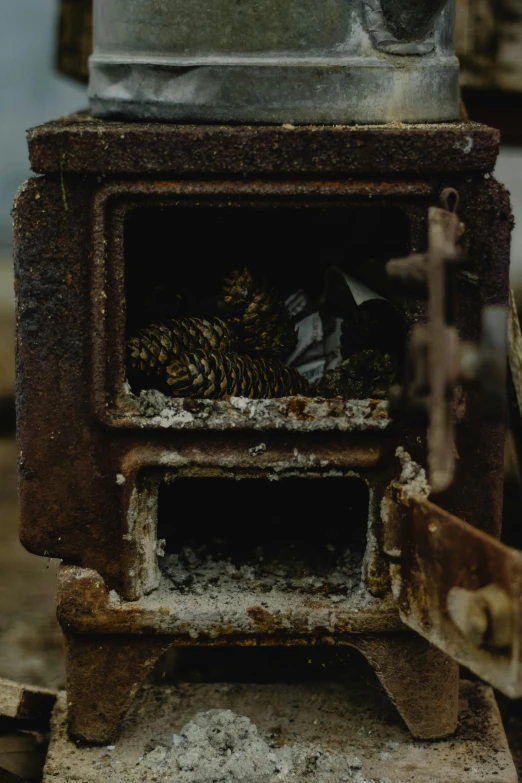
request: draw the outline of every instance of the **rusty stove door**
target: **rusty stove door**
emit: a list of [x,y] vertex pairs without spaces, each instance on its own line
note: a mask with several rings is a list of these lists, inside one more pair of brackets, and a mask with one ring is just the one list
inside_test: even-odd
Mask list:
[[[521,608],[522,584],[522,552],[510,548],[432,503],[416,491],[407,493],[398,481],[392,484],[383,503],[384,551],[389,558],[393,592],[398,604],[402,621],[423,637],[511,698],[522,697]],[[429,422],[427,435],[429,482],[435,492],[444,491],[453,481],[455,469],[455,394],[461,382],[482,382],[484,399],[503,421],[506,380],[507,332],[505,307],[486,308],[483,313],[482,345],[463,343],[448,315],[453,309],[447,299],[447,274],[466,254],[462,239],[466,230],[456,214],[460,195],[452,188],[441,193],[441,207],[431,207],[428,214],[428,251],[388,263],[388,272],[399,280],[423,282],[428,292],[427,321],[414,326],[410,339],[409,354],[410,369],[399,395],[403,404],[424,405]]]
[[522,552],[508,547],[420,496],[402,500],[397,493],[384,546],[389,556],[393,590],[403,622],[433,644],[509,697],[522,698],[521,608],[522,602]]

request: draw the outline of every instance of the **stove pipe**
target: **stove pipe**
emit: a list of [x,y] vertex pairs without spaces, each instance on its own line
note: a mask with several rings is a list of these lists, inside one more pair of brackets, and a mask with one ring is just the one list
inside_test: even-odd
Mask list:
[[94,0],[94,53],[91,58],[90,101],[95,116],[180,122],[331,124],[453,121],[459,119],[458,64],[454,49],[454,0]]

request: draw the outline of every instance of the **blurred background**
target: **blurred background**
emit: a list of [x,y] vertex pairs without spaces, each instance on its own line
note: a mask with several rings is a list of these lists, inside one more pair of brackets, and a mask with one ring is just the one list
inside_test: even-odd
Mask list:
[[[56,66],[60,8],[57,0],[2,0],[0,32],[0,311],[0,676],[37,685],[62,686],[64,681],[60,635],[55,622],[54,597],[56,565],[26,553],[17,540],[18,511],[17,506],[16,464],[17,457],[14,436],[14,311],[11,208],[18,187],[30,174],[25,136],[26,129],[61,115],[86,108],[86,84],[59,73]],[[4,766],[1,758],[12,746],[3,747],[0,738],[0,767]]]
[[14,440],[14,311],[11,208],[18,187],[30,174],[25,136],[26,129],[61,115],[86,108],[86,84],[59,73],[56,66],[60,8],[57,0],[2,0],[0,32],[0,300],[0,676],[50,686],[63,685],[63,669],[61,659],[61,642],[54,620],[54,565],[26,553],[17,540],[16,451]]
[[[18,187],[30,176],[25,131],[34,125],[87,108],[87,61],[92,39],[91,0],[1,0],[0,93],[1,120],[0,125],[0,676],[37,685],[64,687],[64,677],[61,638],[55,619],[54,599],[56,563],[34,557],[23,550],[17,536],[16,448],[14,438],[14,321],[11,208]],[[517,223],[513,237],[512,282],[520,309],[522,305],[522,0],[458,0],[457,43],[462,65],[463,102],[471,118],[501,129],[503,141],[496,176],[510,190]],[[0,767],[16,768],[16,754],[23,756],[19,745],[0,734]],[[515,713],[508,717],[513,743],[522,745],[522,720]]]

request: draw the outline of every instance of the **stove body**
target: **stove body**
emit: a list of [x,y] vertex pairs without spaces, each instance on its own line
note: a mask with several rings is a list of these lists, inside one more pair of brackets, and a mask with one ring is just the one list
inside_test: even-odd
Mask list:
[[[31,163],[38,175],[20,190],[15,210],[18,347],[18,408],[23,544],[35,554],[63,559],[58,592],[58,614],[66,637],[69,716],[71,735],[90,742],[107,742],[154,664],[172,645],[351,645],[366,655],[413,734],[427,739],[452,733],[457,717],[458,665],[403,625],[391,589],[381,502],[391,481],[402,474],[395,450],[402,446],[419,464],[425,464],[424,427],[392,422],[382,401],[300,398],[273,400],[179,400],[132,394],[125,378],[125,350],[130,314],[143,307],[149,278],[161,273],[202,279],[254,253],[257,241],[266,253],[267,274],[298,279],[317,262],[310,248],[322,247],[329,235],[357,237],[355,226],[365,224],[364,241],[385,241],[375,252],[425,250],[427,212],[447,186],[458,190],[470,248],[459,277],[459,332],[464,339],[478,341],[482,308],[507,303],[511,217],[507,195],[491,176],[499,146],[496,131],[474,124],[399,127],[311,128],[138,125],[99,121],[80,115],[34,129],[29,135]],[[232,538],[246,529],[260,544],[267,538],[261,515],[272,504],[281,504],[280,526],[292,521],[288,534],[314,545],[328,519],[349,539],[356,575],[289,590],[274,573],[268,586],[171,576],[159,541],[172,535],[176,540],[167,558],[198,528]],[[500,535],[503,476],[503,426],[483,420],[479,395],[470,393],[457,433],[458,469],[453,485],[436,502],[491,536]],[[411,324],[423,317],[423,301],[409,295],[401,302]],[[160,248],[171,247],[171,261],[154,266]]]

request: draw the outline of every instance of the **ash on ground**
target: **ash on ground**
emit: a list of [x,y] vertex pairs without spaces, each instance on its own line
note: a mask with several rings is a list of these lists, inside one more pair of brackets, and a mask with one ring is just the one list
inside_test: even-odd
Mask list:
[[102,747],[80,745],[68,739],[66,693],[60,695],[53,715],[51,739],[43,783],[107,783],[137,783],[143,781],[175,783],[277,783],[423,783],[516,783],[517,778],[492,690],[477,682],[461,681],[459,727],[455,735],[447,740],[428,742],[413,739],[363,658],[353,657],[342,678],[327,682],[187,683],[161,687],[145,686],[138,694],[113,745]]
[[161,570],[178,592],[183,593],[244,590],[296,592],[345,596],[359,587],[361,582],[362,555],[349,549],[339,550],[332,544],[327,544],[312,552],[305,547],[290,543],[276,552],[267,547],[259,547],[252,552],[238,556],[229,555],[225,548],[216,543],[212,545],[202,545],[196,548],[184,547],[178,552],[165,555],[161,562]]
[[143,755],[129,772],[138,780],[151,780],[174,781],[178,783],[275,783],[279,781],[301,780],[308,776],[313,776],[314,783],[350,781],[354,783],[370,783],[361,772],[362,763],[357,759],[327,751],[310,743],[300,743],[278,747],[273,738],[262,734],[254,723],[247,717],[239,715],[230,710],[213,709],[196,714],[173,738],[170,746],[159,745]]

